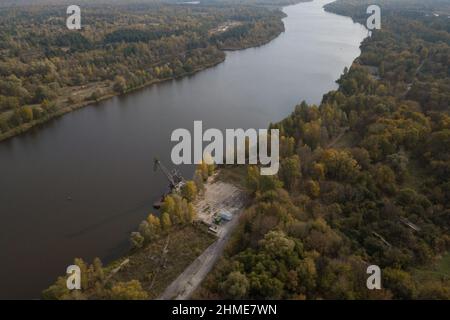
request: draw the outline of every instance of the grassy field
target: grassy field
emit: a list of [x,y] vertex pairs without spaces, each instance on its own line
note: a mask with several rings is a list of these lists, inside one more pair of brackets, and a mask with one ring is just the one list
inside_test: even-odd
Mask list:
[[438,280],[450,281],[450,252],[448,252],[437,260],[437,261],[428,268],[418,269],[415,272],[415,276],[417,280],[427,279]]
[[245,188],[246,184],[247,170],[247,166],[241,165],[234,166],[228,165],[223,165],[218,172],[218,174],[216,178],[218,180],[226,183],[230,183],[237,186],[241,188]]
[[188,265],[192,262],[210,245],[217,239],[207,232],[207,227],[200,224],[198,225],[188,225],[181,227],[175,228],[167,235],[146,247],[131,254],[109,265],[107,269],[112,269],[116,267],[124,260],[129,259],[129,263],[127,264],[110,279],[112,283],[119,281],[139,280],[144,290],[148,292],[150,300],[158,297],[167,286],[181,274]]

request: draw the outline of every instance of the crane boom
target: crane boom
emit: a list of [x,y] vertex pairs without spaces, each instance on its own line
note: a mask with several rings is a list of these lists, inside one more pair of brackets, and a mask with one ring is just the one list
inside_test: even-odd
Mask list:
[[171,172],[163,165],[159,159],[155,158],[154,163],[154,171],[156,171],[159,167],[164,174],[168,180],[171,188],[175,188],[176,189],[182,184],[184,180],[182,176],[175,169]]

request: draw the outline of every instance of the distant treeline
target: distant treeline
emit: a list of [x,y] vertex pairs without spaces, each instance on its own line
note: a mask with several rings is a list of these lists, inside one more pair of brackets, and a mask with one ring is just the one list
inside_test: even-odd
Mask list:
[[[242,3],[227,2],[218,4],[192,5],[157,3],[135,3],[119,2],[113,6],[94,2],[82,6],[82,30],[66,29],[66,15],[64,6],[29,6],[5,8],[0,13],[0,139],[12,132],[20,132],[22,128],[44,121],[68,108],[130,90],[158,81],[182,76],[218,63],[224,59],[222,48],[240,49],[263,44],[277,36],[283,29],[282,12],[277,9]],[[222,32],[210,32],[229,22],[230,28]]]
[[[246,179],[248,193],[253,199],[252,205],[242,214],[240,228],[231,241],[225,256],[203,283],[195,298],[227,299],[450,299],[450,125],[450,49],[448,28],[450,19],[430,14],[448,12],[448,1],[370,1],[370,4],[382,4],[383,27],[363,42],[361,55],[349,70],[345,70],[339,81],[339,89],[326,94],[319,106],[301,103],[290,116],[269,127],[280,129],[281,166],[277,176],[260,176],[258,167],[249,165]],[[326,8],[360,19],[369,1],[339,0]],[[367,290],[368,265],[379,265],[382,271],[382,290]]]

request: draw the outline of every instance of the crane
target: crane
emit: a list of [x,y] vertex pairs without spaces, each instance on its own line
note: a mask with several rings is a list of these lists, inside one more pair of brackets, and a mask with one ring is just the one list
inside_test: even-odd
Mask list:
[[175,189],[177,192],[185,183],[184,179],[178,171],[178,170],[174,169],[170,172],[161,162],[159,159],[155,158],[154,160],[154,164],[153,168],[155,172],[159,167],[169,181],[170,190],[171,189]]

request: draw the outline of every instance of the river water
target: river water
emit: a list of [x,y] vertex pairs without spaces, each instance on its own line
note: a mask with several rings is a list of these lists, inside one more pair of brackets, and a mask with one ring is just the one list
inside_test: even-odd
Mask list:
[[[346,67],[360,54],[359,45],[367,34],[366,29],[349,18],[327,13],[321,7],[331,0],[317,0],[283,8],[288,17],[284,19],[286,31],[270,43],[260,47],[227,53],[225,62],[189,77],[156,85],[75,111],[18,137],[0,143],[0,298],[38,298],[41,291],[62,274],[76,256],[90,261],[98,255],[103,261],[108,261],[127,251],[129,235],[152,209],[152,204],[166,188],[167,182],[161,172],[153,172],[152,163],[154,157],[158,157],[169,167],[173,166],[170,161],[170,151],[174,144],[170,142],[170,133],[177,128],[193,129],[193,120],[203,120],[203,128],[267,128],[268,124],[285,118],[302,99],[310,103],[320,103],[323,94],[337,87],[335,81]],[[193,167],[184,165],[181,169],[185,176],[191,176]]]

